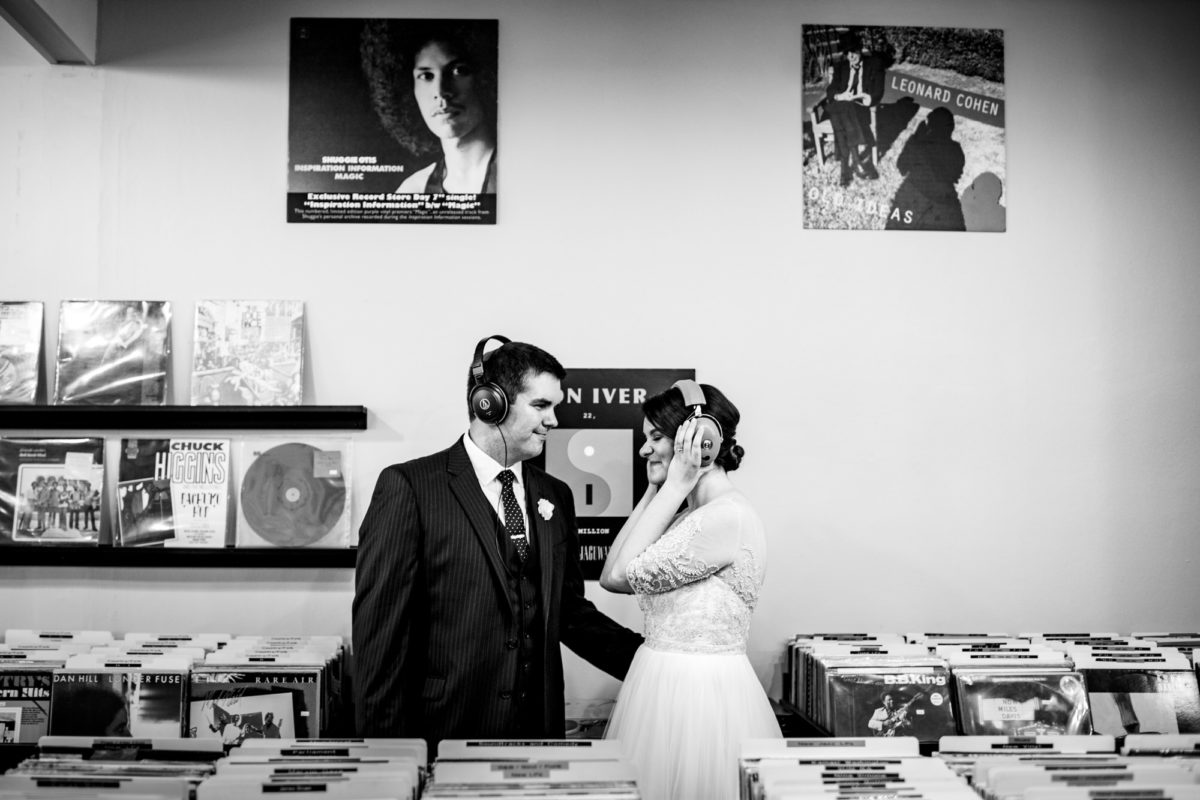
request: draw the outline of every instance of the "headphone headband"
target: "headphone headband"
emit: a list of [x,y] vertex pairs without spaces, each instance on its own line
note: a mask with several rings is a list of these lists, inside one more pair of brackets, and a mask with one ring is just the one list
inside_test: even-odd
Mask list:
[[477,385],[483,383],[484,367],[485,355],[484,350],[487,344],[492,341],[500,341],[502,344],[511,343],[511,340],[501,335],[493,335],[481,339],[476,346],[472,363],[471,370],[472,378]]
[[683,379],[673,383],[673,388],[678,388],[683,396],[684,404],[688,406],[699,406],[706,405],[706,400],[702,389],[696,381],[688,379]]

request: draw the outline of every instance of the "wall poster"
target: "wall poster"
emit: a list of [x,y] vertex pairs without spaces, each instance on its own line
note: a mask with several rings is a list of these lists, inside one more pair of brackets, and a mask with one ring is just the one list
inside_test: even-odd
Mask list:
[[496,152],[498,28],[497,20],[293,18],[291,24],[289,115],[288,222],[307,223],[415,223],[494,224],[496,216]]
[[802,26],[804,227],[808,229],[994,231],[1006,230],[1006,165],[1004,56],[1003,31],[994,29],[863,26],[807,26]]
[[573,492],[580,545],[580,562],[585,580],[598,580],[611,543],[648,486],[645,461],[637,454],[643,443],[642,401],[671,387],[675,381],[696,377],[693,369],[569,369],[563,385],[565,400],[556,409],[559,426],[550,432],[543,455],[534,460],[550,474],[567,483]]

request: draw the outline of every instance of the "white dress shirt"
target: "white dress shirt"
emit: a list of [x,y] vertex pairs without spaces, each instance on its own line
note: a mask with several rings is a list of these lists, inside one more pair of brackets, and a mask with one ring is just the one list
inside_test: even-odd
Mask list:
[[529,541],[530,522],[526,501],[522,467],[523,463],[518,461],[508,468],[493,459],[473,442],[468,432],[463,435],[463,443],[483,493],[502,523],[506,522],[503,505],[501,499],[502,485],[497,476],[506,469],[511,470],[516,478],[513,484],[513,490],[518,504],[524,517],[526,542]]

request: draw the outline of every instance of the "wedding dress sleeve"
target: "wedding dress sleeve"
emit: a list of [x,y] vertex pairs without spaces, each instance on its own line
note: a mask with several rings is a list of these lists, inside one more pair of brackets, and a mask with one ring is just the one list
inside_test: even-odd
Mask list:
[[739,553],[743,516],[738,505],[717,500],[690,513],[678,520],[666,533],[628,563],[626,576],[634,592],[640,594],[660,594],[711,576],[734,562]]

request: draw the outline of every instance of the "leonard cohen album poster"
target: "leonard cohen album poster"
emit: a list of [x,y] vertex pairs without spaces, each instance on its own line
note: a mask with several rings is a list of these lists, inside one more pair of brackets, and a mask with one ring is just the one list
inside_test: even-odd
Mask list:
[[291,20],[289,123],[288,222],[337,223],[345,222],[494,224],[496,219],[498,21],[403,18],[295,18]]
[[611,543],[648,486],[645,461],[638,453],[644,441],[642,404],[648,397],[670,388],[677,380],[694,379],[694,369],[569,369],[563,385],[564,401],[556,410],[559,426],[550,431],[544,453],[544,469],[567,484],[573,491],[580,546],[580,562],[585,580],[598,580]]
[[803,51],[803,222],[805,229],[988,231],[1006,231],[1006,167],[1004,46],[1001,29],[806,25],[802,27]]

